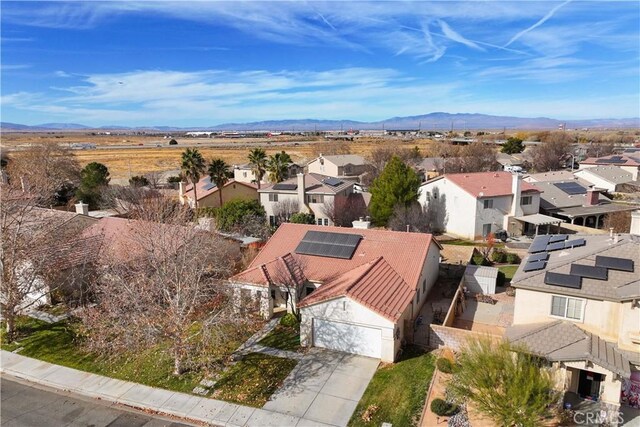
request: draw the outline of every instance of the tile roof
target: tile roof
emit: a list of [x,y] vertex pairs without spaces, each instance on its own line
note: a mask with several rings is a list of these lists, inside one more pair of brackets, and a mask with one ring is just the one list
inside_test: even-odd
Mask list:
[[[599,157],[591,157],[584,160],[579,163],[581,164],[599,165],[614,164],[617,166],[640,166],[640,156],[635,154],[630,154],[615,154],[607,156]],[[611,163],[608,162],[614,157],[620,157],[622,162],[615,161],[615,160]]]
[[[310,194],[337,194],[348,188],[353,186],[353,181],[346,180],[342,180],[341,184],[335,186],[329,185],[324,182],[333,177],[312,173],[305,173],[305,193]],[[260,193],[271,193],[275,192],[280,193],[296,193],[298,190],[276,190],[272,188],[278,184],[297,184],[297,175],[296,177],[290,178],[280,183],[274,183],[264,187],[259,190]]]
[[598,166],[596,167],[586,168],[576,172],[577,175],[588,181],[591,174],[606,181],[615,184],[621,184],[633,181],[633,174],[617,166]]
[[[204,176],[206,177],[201,178],[197,184],[197,197],[199,201],[206,197],[217,192],[218,190],[217,186],[211,182],[211,178],[208,176]],[[252,183],[242,182],[231,179],[224,185],[224,189],[225,188],[233,184],[238,184],[246,186],[257,190],[257,185]],[[193,185],[191,184],[185,187],[185,196],[193,200]]]
[[353,269],[325,284],[301,302],[300,307],[312,305],[337,297],[346,296],[360,303],[394,322],[398,320],[415,295],[416,289],[410,286],[398,275],[381,255],[374,260]]
[[368,164],[364,157],[357,155],[349,154],[344,155],[322,155],[322,158],[329,161],[337,166],[342,166],[350,164],[355,166],[364,165]]
[[[614,301],[625,301],[640,297],[640,238],[626,234],[619,236],[618,244],[613,242],[608,235],[572,235],[569,239],[583,238],[587,241],[585,246],[550,252],[545,270],[525,272],[521,269],[526,263],[526,257],[514,275],[511,283],[514,287],[550,293]],[[569,274],[572,263],[595,266],[595,255],[632,259],[635,264],[635,271],[628,272],[609,269],[607,281],[586,278],[582,278],[582,285],[580,289],[572,289],[544,284],[544,278],[547,271],[556,273]]]
[[506,337],[515,344],[524,344],[531,352],[544,357],[551,361],[589,361],[626,378],[630,378],[630,362],[626,354],[620,351],[616,344],[605,340],[596,335],[582,329],[572,322],[558,320],[552,322],[516,325],[509,327],[506,332]]
[[524,176],[524,180],[528,182],[538,182],[557,181],[561,181],[574,180],[575,178],[572,172],[565,170],[559,171],[553,171],[537,173],[532,174],[528,174]]
[[[571,195],[560,189],[554,184],[570,182],[577,182],[585,187],[589,188],[589,184],[581,180],[576,180],[575,178],[570,180],[550,181],[533,182],[530,184],[539,189],[542,193],[540,197],[540,205],[541,209],[550,210],[580,206],[584,206],[587,199],[586,194],[581,194]],[[600,193],[599,196],[599,204],[608,203],[612,200]]]
[[[473,173],[447,174],[435,179],[443,179],[448,180],[476,198],[483,197],[491,197],[512,195],[512,187],[513,175],[509,172],[479,172]],[[529,183],[522,181],[521,186],[522,193],[529,192],[540,192],[540,190]]]

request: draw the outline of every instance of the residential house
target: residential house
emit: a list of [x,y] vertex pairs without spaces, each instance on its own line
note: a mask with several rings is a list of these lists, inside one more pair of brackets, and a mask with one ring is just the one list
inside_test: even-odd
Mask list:
[[619,191],[625,184],[634,182],[633,175],[632,173],[617,166],[595,166],[597,167],[585,168],[579,170],[574,173],[575,176],[589,182],[598,188],[604,189],[609,193],[614,193]]
[[[248,200],[258,200],[257,185],[246,182],[241,182],[231,179],[222,187],[222,202],[239,199]],[[220,207],[220,200],[219,189],[208,175],[200,179],[196,186],[196,193],[198,200],[198,207]],[[180,182],[179,194],[180,202],[183,204],[187,203],[191,208],[195,207],[193,185],[190,184],[186,186]]]
[[390,363],[396,359],[403,340],[412,334],[414,321],[418,315],[427,295],[437,280],[441,245],[429,234],[398,232],[374,229],[342,228],[286,223],[281,225],[247,269],[229,280],[239,294],[243,292],[258,301],[261,313],[268,319],[276,309],[299,307],[301,316],[301,341],[303,345],[321,347],[379,358]]
[[638,265],[640,258],[640,236],[627,234],[615,235],[561,235],[539,236],[529,248],[530,254],[525,258],[510,283],[516,290],[513,324],[505,333],[512,342],[526,345],[530,351],[549,360],[558,370],[558,388],[586,399],[600,401],[615,409],[622,403],[640,405],[640,384],[635,386],[635,397],[630,396],[632,373],[640,370],[640,273]]
[[335,206],[336,200],[341,197],[347,197],[353,193],[354,182],[314,173],[303,174],[299,173],[296,177],[274,184],[265,187],[258,190],[261,203],[265,209],[269,223],[274,225],[281,221],[281,216],[288,216],[292,213],[301,212],[314,214],[317,225],[334,225],[329,211],[331,206]]
[[319,157],[310,162],[307,166],[308,172],[343,179],[357,180],[368,171],[369,167],[368,163],[362,156],[349,154],[341,155],[326,155],[320,154]]
[[634,153],[624,153],[622,154],[612,155],[595,158],[595,157],[588,158],[580,162],[579,170],[608,165],[617,166],[632,174],[633,180],[639,180],[640,170],[640,154]]
[[[252,168],[252,164],[244,164],[240,165],[234,165],[233,170],[234,175],[234,179],[236,182],[251,183],[257,183],[257,177],[255,173]],[[261,181],[261,184],[265,184],[266,174],[264,175]]]
[[511,235],[537,233],[540,226],[559,223],[559,220],[538,214],[540,202],[540,190],[523,180],[521,175],[507,172],[481,172],[475,173],[446,174],[426,182],[419,189],[419,201],[421,205],[437,204],[436,210],[444,210],[446,215],[445,232],[462,238],[474,240],[483,238],[490,234],[504,229]]
[[452,158],[436,157],[427,157],[422,160],[416,167],[418,174],[422,176],[423,180],[429,180],[438,176],[446,172],[446,165],[447,161],[457,161],[461,158],[457,157]]

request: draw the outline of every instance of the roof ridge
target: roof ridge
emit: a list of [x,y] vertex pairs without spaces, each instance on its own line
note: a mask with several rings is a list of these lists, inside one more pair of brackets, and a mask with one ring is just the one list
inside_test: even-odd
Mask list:
[[520,340],[521,339],[530,336],[543,330],[546,329],[550,328],[563,322],[560,319],[549,322],[542,323],[539,327],[533,329],[524,334],[518,336],[513,339],[512,341]]
[[345,293],[349,293],[354,286],[365,276],[368,274],[379,261],[384,259],[384,256],[380,256],[375,259],[366,263],[356,267],[344,273],[343,275],[348,274],[349,272],[366,265],[369,264],[369,265],[364,272],[360,274],[357,278],[352,281],[345,291]]

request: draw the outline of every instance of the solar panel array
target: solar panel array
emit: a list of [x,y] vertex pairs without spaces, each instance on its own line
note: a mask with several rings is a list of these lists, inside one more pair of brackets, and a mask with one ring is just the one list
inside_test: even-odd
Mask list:
[[579,239],[569,240],[565,241],[564,244],[565,249],[573,248],[578,247],[585,246],[587,241],[583,238],[577,238]]
[[586,194],[587,190],[584,186],[581,185],[576,182],[562,182],[558,183],[554,183],[555,186],[567,194],[572,195]]
[[361,235],[354,234],[312,231],[307,232],[297,247],[295,251],[298,254],[310,255],[343,259],[350,259],[353,255],[362,237]]
[[203,190],[208,191],[216,187],[217,186],[213,183],[210,183],[206,184],[203,188]]
[[599,254],[596,258],[595,266],[599,267],[603,267],[614,270],[629,272],[634,272],[634,261],[630,259],[619,258],[615,257],[599,256]]
[[541,252],[539,253],[533,254],[528,257],[528,262],[547,261],[550,255],[546,252]]
[[551,235],[550,240],[549,238],[549,243],[553,243],[567,240],[568,236],[569,235],[563,234],[559,234],[555,235]]
[[296,184],[282,183],[278,183],[273,186],[274,191],[275,190],[281,190],[290,191],[297,190],[298,185]]
[[569,288],[576,289],[581,289],[581,277],[567,274],[558,273],[550,272],[545,273],[544,283],[549,285]]
[[536,271],[544,269],[546,266],[546,261],[534,261],[528,260],[523,269],[524,272]]
[[608,280],[608,270],[605,268],[586,265],[576,264],[571,264],[570,271],[571,275],[589,278],[600,280]]
[[535,253],[545,251],[547,246],[549,242],[550,236],[548,235],[539,235],[541,236],[536,236],[536,237],[530,246],[528,252],[531,253]]
[[327,178],[322,182],[324,183],[331,186],[338,186],[342,184],[343,182],[343,181],[333,177],[329,177],[331,178]]
[[608,159],[598,159],[597,158],[596,163],[613,164],[623,164],[627,161],[620,156],[614,156],[612,157]]
[[560,250],[565,248],[565,242],[563,241],[559,241],[561,242],[556,242],[548,244],[546,248],[547,251],[553,251]]

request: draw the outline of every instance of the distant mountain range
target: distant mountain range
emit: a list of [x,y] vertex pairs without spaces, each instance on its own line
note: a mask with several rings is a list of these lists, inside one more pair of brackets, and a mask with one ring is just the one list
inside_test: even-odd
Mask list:
[[189,128],[166,126],[146,126],[130,127],[114,125],[109,126],[93,127],[71,123],[47,123],[33,126],[4,122],[0,122],[0,129],[6,131],[98,130],[140,130],[173,131],[200,130],[211,131],[294,131],[333,130],[373,130],[377,129],[396,130],[448,130],[452,128],[458,131],[466,129],[557,129],[560,125],[565,124],[567,128],[589,128],[593,129],[614,128],[640,128],[640,118],[572,120],[560,120],[543,117],[529,118],[487,115],[483,114],[434,112],[429,114],[403,117],[394,117],[386,120],[374,122],[366,122],[347,120],[320,120],[310,119],[288,120],[277,120],[241,123],[228,123],[206,127],[193,127]]

